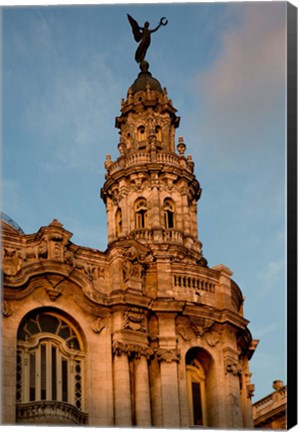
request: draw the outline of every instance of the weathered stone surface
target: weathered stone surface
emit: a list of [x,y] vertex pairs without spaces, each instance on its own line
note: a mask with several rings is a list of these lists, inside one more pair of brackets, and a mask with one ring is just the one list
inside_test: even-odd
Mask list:
[[[103,252],[73,244],[70,240],[72,236],[56,219],[36,233],[27,236],[3,222],[2,236],[3,254],[3,334],[2,344],[3,366],[3,422],[8,423],[75,423],[93,426],[188,427],[201,422],[204,426],[230,428],[252,428],[251,398],[253,386],[250,382],[248,362],[256,346],[247,327],[248,322],[243,316],[243,297],[240,289],[231,278],[233,272],[223,265],[209,268],[203,254],[197,226],[197,203],[201,193],[200,185],[194,174],[194,164],[190,155],[185,156],[186,144],[181,136],[175,152],[175,130],[179,124],[179,118],[165,90],[161,92],[147,85],[146,90],[128,92],[127,99],[122,101],[121,114],[116,120],[116,126],[120,129],[119,158],[113,162],[108,154],[105,164],[107,172],[101,195],[106,207],[108,226],[108,248]],[[69,359],[69,388],[79,379],[80,406],[73,408],[77,397],[76,389],[72,401],[54,401],[29,400],[29,381],[34,376],[27,373],[29,352],[51,340],[51,334],[37,333],[35,341],[29,337],[24,342],[29,348],[17,358],[17,349],[24,349],[17,340],[20,324],[29,320],[31,311],[50,311],[55,317],[63,316],[80,342],[80,350],[68,355],[62,339],[56,335],[52,347],[61,347],[61,357]],[[74,378],[75,361],[79,358],[82,363],[81,378]],[[195,391],[200,393],[200,407],[197,396],[193,397]],[[40,369],[35,378],[38,387]],[[20,394],[16,403],[16,385]]]

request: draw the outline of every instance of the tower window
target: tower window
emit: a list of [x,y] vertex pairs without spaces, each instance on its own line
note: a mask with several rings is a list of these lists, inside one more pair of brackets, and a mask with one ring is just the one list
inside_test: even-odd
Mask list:
[[136,228],[146,228],[147,226],[147,204],[146,200],[142,198],[137,201],[135,205],[135,220]]
[[144,126],[142,125],[138,127],[137,132],[137,138],[139,142],[145,141],[146,139],[146,131]]
[[122,213],[120,208],[118,208],[116,212],[115,219],[116,229],[116,233],[117,237],[121,232],[122,234]]
[[160,126],[156,126],[155,130],[156,134],[157,141],[161,142],[162,140],[162,133],[161,128]]
[[170,199],[166,199],[164,203],[164,211],[165,227],[166,229],[170,229],[175,228],[175,215],[174,204]]

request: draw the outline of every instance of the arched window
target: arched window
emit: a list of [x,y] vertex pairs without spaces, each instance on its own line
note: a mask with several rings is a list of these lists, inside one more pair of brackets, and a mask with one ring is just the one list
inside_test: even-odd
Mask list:
[[205,384],[206,380],[204,370],[201,364],[197,359],[192,359],[191,364],[186,366],[187,380],[187,386],[189,406],[189,418],[190,426],[206,426],[206,395]]
[[115,219],[116,229],[116,233],[117,237],[121,232],[122,234],[122,213],[120,208],[118,208],[116,212]]
[[165,227],[166,229],[170,229],[175,228],[175,215],[174,204],[170,199],[166,199],[164,202],[164,213]]
[[145,141],[146,139],[146,131],[144,126],[142,125],[138,127],[137,132],[137,138],[139,142]]
[[162,131],[160,126],[156,126],[155,130],[156,134],[157,141],[160,142],[162,141]]
[[147,203],[145,199],[142,198],[138,200],[137,201],[135,205],[135,220],[136,228],[138,229],[146,228],[147,226]]
[[[43,311],[37,310],[21,322],[17,336],[17,387],[16,391],[17,411],[17,421],[22,422],[26,418],[35,422],[37,414],[40,422],[51,423],[50,417],[53,423],[61,421],[65,423],[86,423],[86,413],[84,413],[84,378],[83,374],[84,368],[84,354],[81,341],[76,329],[63,317],[52,311]],[[44,401],[42,407],[40,407],[40,401]]]

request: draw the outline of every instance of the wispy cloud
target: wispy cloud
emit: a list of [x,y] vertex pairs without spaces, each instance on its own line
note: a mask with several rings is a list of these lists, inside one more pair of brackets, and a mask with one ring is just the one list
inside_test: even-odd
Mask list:
[[280,260],[271,261],[262,269],[258,275],[258,279],[262,282],[269,286],[276,283],[277,280],[280,280],[281,275],[284,273],[285,265],[285,264],[284,260],[280,259]]
[[212,66],[198,75],[199,88],[206,102],[215,115],[215,121],[224,122],[231,121],[234,127],[238,125],[242,127],[261,118],[264,122],[264,112],[271,111],[273,105],[278,99],[285,88],[286,68],[285,70],[286,50],[285,4],[253,4],[230,5],[231,10],[238,18],[238,24],[223,33],[222,38],[222,46],[218,56]]

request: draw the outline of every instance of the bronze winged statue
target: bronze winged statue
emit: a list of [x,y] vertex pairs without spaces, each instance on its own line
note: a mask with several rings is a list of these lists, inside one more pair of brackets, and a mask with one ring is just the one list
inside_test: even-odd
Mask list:
[[156,32],[161,26],[165,26],[168,22],[165,17],[162,17],[158,25],[155,29],[150,30],[149,27],[150,23],[146,21],[144,24],[144,27],[140,27],[135,19],[134,19],[128,14],[127,14],[129,22],[130,22],[135,40],[140,43],[136,51],[135,55],[135,59],[137,63],[141,64],[145,59],[146,53],[151,41],[151,33]]

